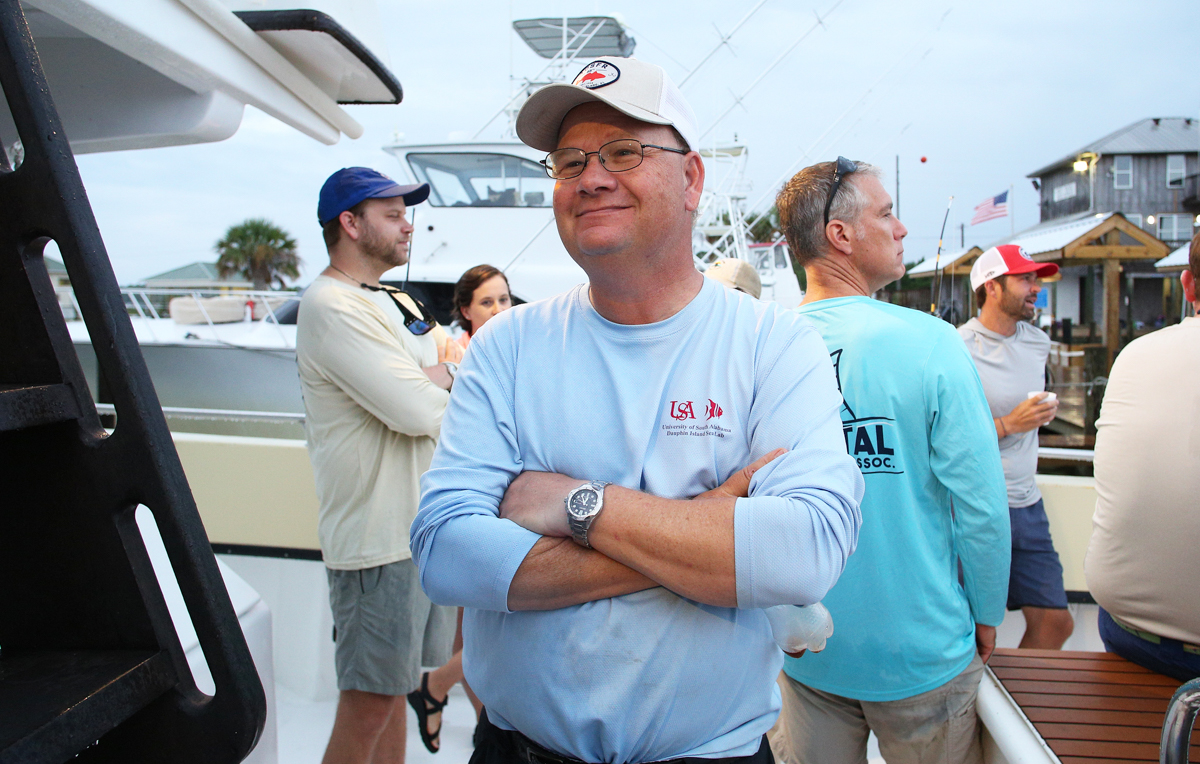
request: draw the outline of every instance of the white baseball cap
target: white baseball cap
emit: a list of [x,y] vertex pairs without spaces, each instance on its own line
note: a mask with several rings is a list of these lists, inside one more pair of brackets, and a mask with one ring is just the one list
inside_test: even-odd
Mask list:
[[557,148],[558,134],[563,120],[570,110],[584,103],[599,101],[633,118],[647,123],[672,126],[679,132],[691,150],[697,150],[699,138],[695,115],[680,91],[660,66],[635,59],[604,56],[591,61],[579,72],[571,83],[554,83],[541,88],[526,100],[517,116],[516,131],[519,138],[530,147],[549,152]]
[[1019,245],[1007,244],[991,248],[981,254],[973,265],[970,274],[971,287],[973,291],[986,282],[1002,275],[1034,272],[1039,279],[1053,276],[1059,272],[1058,266],[1052,263],[1036,263]]
[[762,289],[761,279],[757,271],[750,263],[739,259],[730,258],[717,260],[704,271],[704,275],[732,289],[748,294],[756,299],[760,298]]

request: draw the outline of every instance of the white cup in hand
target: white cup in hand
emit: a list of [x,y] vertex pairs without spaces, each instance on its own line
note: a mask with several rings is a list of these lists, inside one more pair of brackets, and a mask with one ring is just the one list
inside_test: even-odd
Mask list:
[[1045,404],[1054,403],[1057,399],[1056,393],[1047,391],[1032,391],[1027,394],[1027,398],[1031,399],[1044,395],[1046,396],[1039,403]]

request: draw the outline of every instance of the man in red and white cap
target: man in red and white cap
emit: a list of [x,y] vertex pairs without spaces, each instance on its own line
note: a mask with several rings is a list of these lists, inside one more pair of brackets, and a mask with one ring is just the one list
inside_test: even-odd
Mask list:
[[994,421],[1007,485],[1013,545],[1008,600],[1008,610],[1022,609],[1027,625],[1021,648],[1059,649],[1073,631],[1073,620],[1067,608],[1061,564],[1052,542],[1040,491],[1036,483],[1038,428],[1054,419],[1058,407],[1055,395],[1045,392],[1045,368],[1050,346],[1050,337],[1031,323],[1042,279],[1059,273],[1056,264],[1034,262],[1020,246],[1008,244],[990,248],[981,255],[971,269],[971,284],[981,308],[979,315],[965,323],[959,330],[976,364]]

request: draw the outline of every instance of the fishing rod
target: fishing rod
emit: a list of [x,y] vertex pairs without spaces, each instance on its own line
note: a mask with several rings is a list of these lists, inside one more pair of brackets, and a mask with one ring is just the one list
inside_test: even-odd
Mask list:
[[942,281],[942,275],[940,269],[940,254],[942,249],[945,229],[947,224],[948,218],[954,197],[950,195],[939,237],[937,252],[935,258],[935,279],[937,283],[936,297],[931,302],[931,315],[937,315],[937,307],[940,302]]
[[734,101],[727,110],[705,129],[700,136],[701,140],[714,130],[737,106],[741,105],[743,101],[756,86],[773,70],[799,45],[819,27],[824,27],[824,20],[845,1],[838,0],[826,12],[824,16],[817,15],[815,23],[786,50],[775,59],[744,91],[740,96],[736,96]]
[[733,28],[728,34],[722,34],[718,28],[719,43],[677,84],[681,90],[683,86],[694,75],[723,47],[727,46],[729,41],[740,29],[768,0],[760,0],[761,1],[745,15]]
[[[755,202],[749,206],[751,210],[755,209],[770,196],[777,192],[779,185],[794,173],[796,168],[812,155],[812,152],[835,127],[852,111],[869,98],[879,84],[901,67],[905,60],[910,58],[912,53],[920,47],[923,41],[917,41],[892,67],[867,88],[860,98],[838,116],[812,145],[808,150],[802,151],[801,156],[779,176]],[[926,49],[922,55],[916,58],[909,70],[899,77],[897,81],[902,81],[926,59],[933,50],[933,45]],[[746,225],[751,226],[769,212],[769,207],[746,217]],[[941,26],[951,9],[947,9],[940,17],[934,32],[940,31]],[[842,133],[843,137],[855,125],[851,125]],[[720,240],[712,246],[720,245]]]
[[[806,150],[802,150],[800,157],[781,173],[753,203],[749,209],[758,208],[767,198],[774,195],[782,183],[793,174],[800,165],[811,157],[814,151],[843,120],[869,98],[878,86],[882,82],[903,65],[905,58],[901,57],[894,66],[883,74],[869,86],[859,99],[846,108]],[[747,217],[745,224],[748,228],[769,212],[769,207]],[[857,120],[834,139],[833,143],[839,141],[857,125]],[[916,62],[905,76],[929,55],[933,48],[929,48]],[[718,248],[730,234],[727,233],[711,245],[712,250]]]

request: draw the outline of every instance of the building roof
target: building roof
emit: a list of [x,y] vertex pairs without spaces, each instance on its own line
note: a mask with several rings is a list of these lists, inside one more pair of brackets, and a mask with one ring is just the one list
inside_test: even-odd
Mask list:
[[247,286],[251,283],[237,276],[222,278],[219,274],[216,263],[206,262],[195,262],[146,278],[140,286],[153,287],[221,285],[222,286]]
[[1070,166],[1084,151],[1099,154],[1194,153],[1200,150],[1200,120],[1188,117],[1166,117],[1162,118],[1147,118],[1131,124],[1103,137],[1028,175],[1029,178],[1039,178],[1065,166]]
[[[1166,244],[1126,219],[1121,213],[1089,213],[1085,212],[1045,222],[992,243],[988,247],[1010,244],[1020,245],[1029,257],[1039,262],[1068,261],[1131,260],[1160,259],[1169,251]],[[1100,237],[1115,231],[1119,233],[1119,243],[1104,243]]]
[[907,272],[907,276],[919,278],[933,276],[938,269],[947,270],[952,269],[962,261],[969,259],[973,260],[974,256],[980,255],[982,251],[977,245],[967,249],[954,252],[943,253],[939,256],[930,257],[911,267]]
[[50,275],[66,275],[67,271],[65,266],[62,261],[51,257],[43,257],[44,263],[47,270]]
[[1110,218],[1117,213],[1084,213],[1074,215],[1045,222],[994,243],[988,246],[998,246],[1002,244],[1016,244],[1022,247],[1031,258],[1038,254],[1059,250]]
[[1165,257],[1155,263],[1156,270],[1181,270],[1187,267],[1189,263],[1189,256],[1190,242],[1175,250]]

